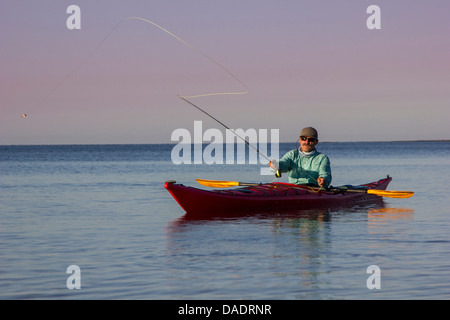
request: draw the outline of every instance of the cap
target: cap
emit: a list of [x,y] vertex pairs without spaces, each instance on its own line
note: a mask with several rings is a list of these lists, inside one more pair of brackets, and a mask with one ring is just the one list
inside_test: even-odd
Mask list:
[[318,135],[317,130],[311,127],[307,127],[303,129],[302,130],[300,136],[304,136],[313,138],[318,139]]

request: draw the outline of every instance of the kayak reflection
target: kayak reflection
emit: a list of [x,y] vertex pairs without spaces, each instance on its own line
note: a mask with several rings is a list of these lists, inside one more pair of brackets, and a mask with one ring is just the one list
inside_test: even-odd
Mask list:
[[181,232],[187,227],[215,221],[222,222],[253,219],[254,221],[270,219],[274,221],[294,221],[299,220],[306,221],[329,222],[347,217],[351,214],[367,214],[367,220],[370,226],[388,220],[412,220],[413,216],[414,210],[410,208],[403,208],[387,207],[385,201],[382,199],[375,199],[368,203],[363,204],[334,207],[317,207],[306,209],[286,209],[274,211],[272,210],[264,211],[242,212],[214,213],[214,212],[199,214],[185,213],[183,216],[172,221],[168,224],[166,229],[167,233],[177,232]]
[[395,208],[386,208],[385,201],[381,198],[377,198],[363,204],[343,205],[337,207],[331,206],[314,206],[307,208],[300,209],[258,210],[239,212],[221,212],[189,213],[185,213],[183,216],[172,221],[170,225],[174,226],[200,222],[215,221],[229,221],[247,219],[306,219],[318,221],[331,221],[332,217],[350,213],[362,213],[366,214],[378,212],[384,212],[381,210],[391,209]]

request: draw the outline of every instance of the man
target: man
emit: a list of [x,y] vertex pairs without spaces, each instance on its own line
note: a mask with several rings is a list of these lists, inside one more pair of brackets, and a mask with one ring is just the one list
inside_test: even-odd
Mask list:
[[289,172],[289,182],[295,184],[299,184],[326,187],[330,185],[332,177],[329,158],[326,155],[319,152],[315,148],[319,141],[317,130],[311,127],[307,127],[302,130],[299,138],[300,148],[292,150],[285,154],[281,160],[278,163],[274,160],[269,163],[269,166],[274,170],[278,170],[281,172]]

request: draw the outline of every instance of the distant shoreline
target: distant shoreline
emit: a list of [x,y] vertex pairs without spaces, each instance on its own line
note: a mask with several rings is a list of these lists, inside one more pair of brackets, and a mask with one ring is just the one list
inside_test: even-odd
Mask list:
[[[179,143],[171,142],[169,143],[78,143],[66,144],[62,143],[58,144],[14,144],[4,145],[0,144],[0,147],[19,146],[80,146],[87,145],[85,146],[106,145],[112,145],[110,146],[119,145],[176,145]],[[441,139],[439,140],[404,140],[382,141],[324,141],[320,141],[321,144],[330,143],[406,143],[429,142],[450,142],[450,139]],[[296,142],[294,141],[289,141],[285,142],[280,142],[280,144],[291,144]],[[211,143],[202,143],[207,145]],[[237,143],[243,143],[242,141]]]
[[405,143],[414,142],[450,142],[450,139],[439,139],[437,140],[402,140],[382,141],[346,141],[342,142],[336,141],[329,141],[319,142],[322,143],[384,143],[401,142]]

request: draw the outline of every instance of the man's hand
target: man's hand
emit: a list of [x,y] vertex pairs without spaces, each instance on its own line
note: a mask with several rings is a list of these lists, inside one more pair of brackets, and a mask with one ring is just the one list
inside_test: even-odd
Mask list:
[[326,182],[325,178],[321,177],[320,176],[317,180],[318,183],[320,187],[324,187],[326,186]]
[[273,169],[274,170],[278,170],[279,168],[279,166],[277,160],[271,160],[269,163],[269,167]]

